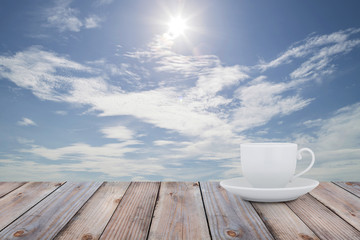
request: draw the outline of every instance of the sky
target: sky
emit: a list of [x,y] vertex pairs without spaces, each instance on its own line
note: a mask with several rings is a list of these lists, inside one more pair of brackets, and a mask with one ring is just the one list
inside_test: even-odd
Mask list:
[[[128,1],[102,0],[87,1],[71,0],[46,1],[42,0],[24,1],[2,0],[0,7],[0,181],[189,181],[212,181],[242,176],[239,144],[249,142],[295,142],[300,147],[310,147],[317,157],[314,166],[304,177],[325,181],[360,181],[360,14],[360,2],[356,0],[343,1],[323,0],[314,1],[218,0],[181,1],[137,0]],[[298,162],[298,172],[310,163],[310,155]]]

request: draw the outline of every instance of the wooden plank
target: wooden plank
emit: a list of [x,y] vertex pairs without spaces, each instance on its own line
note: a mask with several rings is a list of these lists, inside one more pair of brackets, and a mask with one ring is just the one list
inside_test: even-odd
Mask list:
[[1,198],[5,195],[21,186],[25,184],[27,182],[0,182],[0,198]]
[[39,203],[32,208],[10,225],[0,232],[0,239],[52,239],[66,224],[92,195],[99,187],[102,183],[91,183],[87,182],[81,183],[71,183],[67,182]]
[[353,227],[320,202],[312,196],[309,193],[298,198],[297,200],[288,202],[286,203],[304,222],[319,238],[324,239],[360,239],[360,232]]
[[254,207],[268,228],[276,239],[282,239],[286,240],[291,239],[319,239],[302,221],[285,203],[252,203]]
[[360,182],[335,182],[333,183],[343,188],[360,198]]
[[250,202],[243,200],[237,196],[228,192],[220,186],[218,182],[202,182],[200,184],[207,216],[211,233],[212,239],[274,239],[254,209]]
[[148,239],[192,239],[196,240],[201,239],[210,239],[208,227],[199,187],[199,183],[189,182],[163,182],[161,185],[159,195],[152,222]]
[[0,199],[0,231],[28,210],[61,185],[61,183],[39,182],[30,182],[32,183],[27,183],[21,187],[16,189]]
[[57,236],[55,239],[99,239],[100,236],[114,212],[116,208],[119,204],[124,194],[130,183],[128,182],[105,182],[96,192],[89,200],[71,220],[61,232]]
[[321,182],[317,188],[310,192],[311,195],[328,207],[353,226],[360,231],[360,198],[359,198],[351,193],[332,183],[328,182]]
[[146,239],[149,229],[155,205],[160,183],[158,182],[132,182],[115,212],[112,218],[111,218],[100,239]]

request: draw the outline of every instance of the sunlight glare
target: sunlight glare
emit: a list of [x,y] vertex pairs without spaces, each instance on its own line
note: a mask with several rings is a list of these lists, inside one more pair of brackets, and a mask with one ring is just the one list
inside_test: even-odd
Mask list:
[[177,36],[183,35],[187,27],[186,24],[186,22],[183,18],[179,17],[175,17],[171,19],[171,20],[168,24],[169,27],[168,34],[174,38],[179,37]]

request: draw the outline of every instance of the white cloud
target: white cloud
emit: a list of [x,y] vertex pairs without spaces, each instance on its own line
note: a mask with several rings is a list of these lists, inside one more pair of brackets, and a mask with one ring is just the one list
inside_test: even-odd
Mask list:
[[108,5],[110,4],[114,1],[112,0],[95,0],[94,4],[97,8],[99,6]]
[[133,139],[134,135],[134,132],[126,127],[124,126],[118,125],[120,126],[115,126],[103,128],[102,127],[101,131],[105,136],[107,138],[111,138],[116,139],[120,141],[129,140],[129,139]]
[[[163,148],[157,153],[156,148],[148,148],[142,145],[141,150],[136,147],[137,142],[131,139],[119,144],[107,144],[100,146],[92,146],[82,143],[73,144],[66,147],[51,149],[34,145],[29,149],[22,149],[22,151],[53,160],[70,160],[71,162],[64,165],[53,164],[48,166],[33,162],[29,166],[38,168],[27,171],[38,174],[46,179],[45,168],[53,166],[51,172],[75,171],[100,172],[111,178],[146,176],[152,175],[157,179],[179,179],[187,180],[201,178],[216,180],[231,177],[240,176],[241,172],[238,148],[240,143],[247,140],[239,138],[205,138],[177,144],[177,141],[167,140],[159,140],[154,142],[154,146]],[[359,145],[360,127],[360,102],[338,110],[330,118],[322,120],[322,124],[312,136],[302,134],[297,136],[294,142],[300,143],[300,147],[309,147],[314,150],[317,158],[315,166],[306,176],[325,181],[349,178],[356,180],[360,169],[360,149]],[[187,165],[179,165],[179,160],[192,159],[199,161],[216,162],[207,168],[192,168]],[[136,153],[138,150],[145,156],[156,153],[157,158],[144,159],[140,157],[136,159],[126,159],[126,153]],[[17,166],[16,161],[4,161],[2,169],[8,169],[8,165]],[[299,162],[299,170],[308,163],[305,157],[303,162]],[[32,180],[37,175],[29,176]],[[42,174],[39,169],[45,169]],[[110,135],[109,137],[119,137]],[[173,167],[169,166],[174,163]],[[129,134],[129,138],[133,135]]]
[[[87,65],[88,64],[95,67],[99,69],[99,74],[104,74],[103,70],[105,69],[106,71],[104,78],[109,78],[115,76],[121,76],[123,81],[130,85],[141,80],[141,78],[149,74],[145,72],[144,69],[133,66],[127,63],[115,64],[110,63],[104,59],[98,59],[100,60],[91,61],[87,61]],[[139,75],[142,74],[141,76]]]
[[153,145],[156,146],[168,146],[170,145],[175,146],[177,147],[188,146],[193,143],[187,141],[183,141],[167,140],[155,140],[154,142],[153,140]]
[[[222,103],[227,101],[220,97],[214,98],[215,101],[202,102],[202,98],[196,100],[192,94],[188,97],[185,96],[183,102],[179,101],[179,91],[175,88],[159,88],[154,90],[146,91],[125,93],[117,87],[108,84],[105,79],[101,75],[87,78],[77,77],[77,72],[85,72],[92,75],[97,74],[98,70],[93,68],[76,63],[56,54],[42,50],[38,47],[33,47],[23,52],[21,52],[9,57],[0,56],[0,63],[4,71],[0,72],[1,76],[9,79],[21,87],[32,90],[35,95],[42,99],[57,101],[63,101],[76,104],[90,105],[92,109],[100,111],[100,116],[132,115],[144,121],[155,125],[159,127],[177,131],[181,133],[194,136],[217,127],[224,128],[227,124],[215,114],[205,110],[208,106],[215,107]],[[61,70],[75,73],[72,75],[61,75],[57,73]],[[238,81],[239,77],[229,77],[231,81]],[[221,85],[218,85],[215,90],[220,90]],[[229,84],[226,80],[224,85]]]
[[172,145],[176,145],[177,143],[176,141],[162,140],[157,140],[152,143],[156,146],[161,146]]
[[290,76],[291,78],[296,79],[304,78],[313,79],[320,78],[325,75],[329,75],[334,72],[331,62],[336,55],[340,54],[344,54],[350,51],[354,48],[360,45],[360,40],[348,40],[343,42],[335,44],[331,46],[327,46],[322,48],[308,60],[302,63],[302,65],[291,73]]
[[81,160],[82,158],[91,160],[112,158],[121,157],[126,153],[133,152],[137,148],[129,146],[138,144],[138,141],[127,141],[120,143],[106,144],[102,146],[91,146],[87,144],[83,143],[75,143],[69,146],[58,148],[51,149],[41,146],[34,145],[29,149],[22,149],[21,152],[25,152],[30,153],[52,160],[63,160],[68,157],[71,157],[72,159]]
[[221,61],[217,56],[213,55],[188,56],[175,53],[171,49],[174,43],[174,41],[167,37],[166,34],[155,36],[153,40],[149,43],[146,49],[142,50],[137,50],[132,52],[128,52],[123,55],[130,58],[138,59],[142,63],[150,61],[154,62],[158,65],[153,68],[157,71],[170,73],[175,74],[176,73],[186,77],[195,77],[207,73],[207,71],[215,67],[221,66]]
[[249,76],[245,73],[243,71],[238,65],[234,65],[236,66],[228,67],[218,66],[208,70],[208,74],[202,74],[198,79],[196,85],[196,90],[197,92],[201,91],[199,94],[205,93],[214,96],[220,91],[227,87],[236,86],[239,82],[248,78]]
[[[320,48],[320,52],[325,53],[323,50],[329,49],[325,46],[333,45],[329,47],[334,50],[338,48],[342,48],[344,52],[344,44],[348,46],[348,39],[351,35],[356,34],[360,31],[360,29],[346,29],[348,30],[343,30],[326,35],[318,35],[311,37],[299,42],[292,46],[286,51],[277,58],[269,62],[261,62],[257,67],[263,71],[264,71],[270,68],[274,68],[279,66],[285,64],[291,63],[294,59],[304,57],[308,55],[314,55],[314,56],[318,55],[319,49]],[[320,47],[324,47],[326,48],[321,49]]]
[[236,126],[238,131],[242,131],[254,127],[264,125],[275,116],[280,115],[287,115],[304,108],[313,100],[311,99],[303,99],[297,95],[293,95],[289,97],[284,97],[283,94],[292,90],[293,90],[293,84],[283,83],[278,83],[262,82],[256,81],[255,84],[237,89],[235,95],[240,101],[240,107],[233,110],[234,111],[233,122]]
[[102,22],[102,19],[99,17],[95,15],[92,15],[90,16],[86,18],[85,17],[84,24],[85,28],[87,28],[87,29],[100,27],[100,22]]
[[261,75],[255,78],[251,81],[251,84],[255,84],[264,82],[267,78],[267,76],[263,75]]
[[[317,146],[320,149],[329,150],[327,151],[346,149],[360,149],[360,102],[352,105],[344,107],[335,112],[334,116],[326,121],[324,121],[318,133]],[[360,154],[359,157],[360,160]]]
[[83,25],[82,21],[77,17],[79,11],[68,6],[71,4],[71,0],[60,0],[56,2],[56,6],[46,11],[47,19],[50,26],[57,27],[61,32],[68,31],[72,31],[76,32],[80,31],[80,30]]
[[[153,143],[152,148],[145,147],[136,131],[120,124],[108,127],[101,127],[100,131],[105,138],[115,139],[116,143],[94,146],[84,143],[76,143],[58,148],[34,145],[21,151],[56,161],[70,159],[75,161],[68,167],[81,171],[101,171],[112,176],[119,174],[123,176],[133,176],[143,171],[149,174],[158,174],[171,178],[170,173],[175,174],[176,170],[168,171],[166,159],[176,164],[179,160],[190,159],[218,161],[222,159],[237,159],[239,143],[248,140],[240,133],[252,128],[264,125],[274,118],[288,115],[305,108],[314,98],[304,98],[300,89],[306,82],[297,78],[314,76],[328,70],[333,56],[350,51],[357,45],[356,40],[352,46],[347,38],[353,33],[349,30],[324,36],[312,37],[292,48],[277,59],[259,66],[249,67],[235,65],[226,67],[217,56],[185,56],[171,51],[173,42],[169,39],[158,37],[144,50],[126,54],[126,56],[139,60],[140,64],[150,62],[156,64],[152,70],[156,73],[170,73],[175,79],[164,80],[150,87],[140,88],[123,88],[121,84],[128,83],[129,79],[142,81],[142,75],[132,75],[135,66],[127,63],[116,65],[109,63],[104,59],[80,64],[64,56],[35,47],[17,53],[12,56],[0,56],[0,76],[10,80],[19,86],[30,90],[40,99],[66,102],[72,104],[86,106],[100,117],[111,116],[130,116],[139,121],[165,132],[163,136],[149,135],[149,141]],[[299,57],[308,57],[297,67],[298,75],[276,81],[265,74],[266,70],[289,62]],[[328,136],[337,126],[328,124],[331,120],[322,120],[323,129],[316,138],[307,135],[297,138],[305,143],[316,139],[327,144],[331,140],[320,136]],[[135,155],[139,158],[146,153],[152,164],[145,161],[127,159],[128,155]],[[343,149],[350,149],[347,153],[358,153],[345,144]],[[303,123],[308,126],[316,124],[314,120]],[[114,76],[119,77],[119,82],[111,81]],[[121,168],[121,164],[126,165],[127,173]],[[305,68],[306,63],[311,67]],[[340,116],[341,111],[335,116]]]
[[[67,58],[45,50],[38,46],[34,46],[22,52],[18,52],[12,56],[0,56],[0,77],[6,78],[10,80],[20,87],[31,90],[33,94],[42,99],[56,101],[67,101],[68,95],[71,91],[77,91],[81,92],[80,88],[88,89],[90,94],[92,89],[98,92],[108,88],[106,83],[101,77],[86,78],[78,77],[79,73],[83,73],[94,74],[94,69],[67,59]],[[61,74],[65,71],[65,75]]]
[[[333,62],[334,58],[341,54],[345,54],[351,51],[360,44],[360,39],[348,39],[360,31],[359,29],[350,29],[343,31],[339,31],[328,35],[314,36],[306,39],[298,43],[277,58],[267,63],[263,62],[251,69],[259,69],[263,72],[268,69],[291,63],[296,59],[305,59],[296,69],[289,74],[290,78],[285,82],[280,82],[272,83],[266,80],[266,74],[256,78],[247,86],[240,86],[234,95],[240,100],[240,107],[234,110],[234,123],[240,130],[244,130],[254,127],[264,125],[275,116],[287,115],[302,109],[311,103],[315,99],[303,99],[295,88],[300,88],[306,81],[311,80],[321,81],[323,76],[331,74],[335,69]],[[283,97],[292,91],[296,93],[289,96]]]
[[294,60],[303,61],[298,67],[289,74],[290,79],[294,81],[303,82],[314,80],[320,83],[325,76],[329,76],[334,73],[336,66],[333,62],[339,56],[350,52],[355,48],[360,46],[360,39],[350,39],[360,32],[360,29],[351,29],[343,30],[326,35],[314,36],[308,38],[295,44],[277,58],[269,62],[261,61],[254,69],[259,69],[263,72],[271,68],[275,68],[281,65],[293,63]]
[[[265,124],[273,117],[279,115],[286,115],[306,107],[313,99],[303,99],[298,93],[284,98],[283,94],[291,92],[301,82],[275,83],[266,80],[267,76],[263,75],[253,80],[250,85],[241,85],[234,94],[240,104],[236,105],[233,98],[222,96],[219,92],[227,88],[232,89],[248,79],[248,68],[236,65],[228,67],[222,66],[220,60],[215,56],[204,56],[196,57],[179,55],[171,51],[172,42],[158,36],[153,43],[149,44],[149,50],[145,54],[136,56],[141,59],[154,59],[158,65],[155,70],[179,74],[193,78],[193,85],[190,89],[171,86],[136,92],[126,92],[120,88],[107,83],[108,75],[95,66],[101,66],[111,74],[130,75],[127,65],[121,64],[121,68],[105,62],[105,60],[89,63],[95,67],[90,67],[68,60],[64,57],[44,51],[36,47],[10,57],[1,57],[0,61],[7,71],[3,71],[0,73],[20,86],[31,89],[39,98],[58,101],[66,101],[71,103],[89,105],[92,109],[100,112],[100,116],[107,116],[130,115],[161,128],[172,130],[190,136],[209,136],[220,135],[233,136],[234,128],[238,131]],[[76,77],[76,73],[72,76],[57,75],[57,70],[63,68],[72,71],[82,71],[94,76],[87,78]],[[321,40],[313,38],[307,42],[326,42],[331,40]],[[341,39],[339,34],[327,38]],[[31,79],[27,82],[23,79]]]
[[89,160],[89,159],[84,158],[65,164],[59,164],[54,162],[40,163],[35,161],[7,159],[0,159],[0,168],[2,173],[0,177],[0,180],[13,181],[57,181],[61,180],[78,181],[89,181],[89,174],[96,174],[98,175],[97,179],[108,180],[128,179],[135,176],[161,176],[160,173],[164,171],[164,167],[155,162],[150,159],[137,160],[125,159],[114,156],[113,158],[107,158],[103,157]]
[[206,74],[209,69],[215,67],[220,66],[220,60],[215,56],[210,55],[198,56],[190,56],[178,55],[169,51],[170,50],[164,49],[159,47],[155,52],[149,52],[149,54],[152,53],[153,57],[157,58],[156,63],[157,61],[158,66],[154,69],[160,72],[176,73],[180,73],[185,76],[197,76],[202,74]]
[[53,112],[58,115],[63,115],[64,116],[68,114],[68,112],[67,111],[60,110]]
[[16,140],[21,144],[30,144],[34,142],[34,140],[21,137],[17,137]]
[[37,126],[37,124],[32,120],[28,118],[23,117],[22,120],[18,121],[17,124],[21,126]]
[[[224,122],[211,112],[203,111],[197,111],[187,104],[185,100],[182,102],[178,101],[179,93],[173,88],[157,88],[159,89],[146,91],[123,94],[117,93],[108,93],[107,95],[86,99],[87,103],[91,103],[92,107],[101,112],[99,116],[109,116],[130,115],[161,128],[178,131],[179,133],[191,136],[197,136],[210,129],[223,126]],[[73,101],[81,101],[82,98]]]
[[319,119],[321,118],[313,120],[308,120],[304,122],[303,121],[303,125],[305,125],[307,127],[318,127],[322,125],[323,123],[323,119]]
[[4,181],[58,181],[65,180],[64,176],[64,172],[62,168],[57,165],[49,164],[40,164],[33,161],[23,160],[19,161],[14,159],[0,159],[0,165],[1,173],[0,179]]
[[335,112],[332,116],[327,119],[323,119],[309,120],[310,125],[317,127],[311,134],[300,133],[294,136],[296,141],[303,146],[311,147],[315,152],[316,158],[315,170],[311,170],[310,174],[324,180],[333,179],[340,179],[355,178],[359,180],[358,174],[360,170],[360,103],[356,103],[342,108]]
[[99,27],[102,19],[96,15],[91,15],[83,20],[79,18],[79,11],[76,9],[70,7],[72,0],[57,0],[55,6],[45,11],[46,17],[47,15],[48,26],[57,28],[61,32],[69,31],[78,32],[83,28],[87,28],[86,29]]
[[77,78],[72,76],[69,74],[64,76],[58,73],[58,70],[62,70],[76,74],[76,72],[87,71],[88,73],[91,69],[75,62],[67,60],[66,58],[58,56],[54,53],[45,51],[36,45],[22,52],[19,52],[12,56],[0,56],[0,76],[9,79],[20,87],[31,90],[34,94],[41,99],[56,101],[62,101],[64,98],[63,90],[68,90],[72,88],[72,84]]
[[[308,172],[304,176],[308,178],[316,179],[320,181],[359,181],[360,162],[357,158],[356,160],[352,160],[330,161],[324,164],[316,165]],[[306,168],[304,166],[302,169]]]

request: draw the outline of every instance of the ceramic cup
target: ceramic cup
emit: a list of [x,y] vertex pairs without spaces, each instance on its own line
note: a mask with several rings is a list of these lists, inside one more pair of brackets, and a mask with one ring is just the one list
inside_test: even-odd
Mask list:
[[[312,150],[308,148],[303,148],[299,150],[297,144],[293,143],[246,143],[240,145],[241,157],[241,163],[243,174],[247,181],[255,188],[280,188],[284,187],[295,178],[298,177],[308,171],[313,165],[315,160],[315,156]],[[307,150],[311,155],[312,159],[310,165],[303,171],[296,175],[295,176],[296,162],[302,158],[301,153]]]

